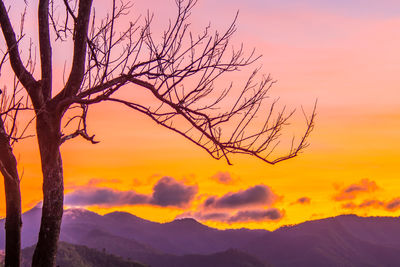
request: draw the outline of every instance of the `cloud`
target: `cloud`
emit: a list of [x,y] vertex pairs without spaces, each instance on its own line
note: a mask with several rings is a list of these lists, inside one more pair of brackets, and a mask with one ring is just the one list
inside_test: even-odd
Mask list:
[[200,221],[215,221],[224,222],[228,220],[230,216],[229,213],[221,212],[206,212],[204,213],[200,211],[194,212],[189,212],[186,212],[177,216],[176,219],[189,218],[193,218]]
[[333,198],[337,201],[350,200],[355,199],[358,194],[363,193],[370,193],[375,191],[379,189],[379,188],[375,182],[368,179],[362,179],[359,183],[355,184],[351,184],[351,185],[341,189],[340,190]]
[[241,190],[237,192],[230,192],[222,196],[223,197],[212,196],[206,199],[203,205],[205,209],[209,208],[224,209],[232,209],[245,207],[250,206],[258,206],[269,205],[275,202],[278,197],[272,192],[270,188],[264,185],[256,185],[245,190]]
[[275,208],[269,208],[271,209],[263,210],[246,210],[237,212],[235,215],[229,218],[228,222],[241,222],[262,221],[275,221],[279,220],[284,216],[283,212]]
[[342,208],[346,209],[355,210],[357,209],[380,208],[384,209],[388,211],[397,211],[400,207],[400,198],[395,198],[393,199],[385,202],[380,200],[375,199],[371,199],[365,200],[358,204],[352,203],[354,202],[349,202],[342,205]]
[[340,206],[344,209],[348,209],[353,210],[357,208],[357,205],[356,204],[352,202],[347,202],[349,203],[345,203]]
[[198,190],[197,186],[188,186],[182,183],[181,183],[170,177],[162,177],[153,188],[153,193],[151,203],[156,205],[163,206],[172,206],[183,207],[192,201],[195,195],[197,194]]
[[230,223],[248,222],[271,221],[278,221],[284,217],[284,211],[279,210],[275,208],[271,208],[267,209],[259,209],[241,210],[237,212],[232,213],[226,212],[206,212],[202,211],[194,212],[187,212],[177,216],[177,219],[184,218],[193,218],[200,221],[210,221]]
[[182,218],[193,218],[200,221],[211,221],[231,224],[232,223],[250,222],[269,221],[276,221],[281,219],[284,215],[284,210],[280,210],[272,206],[279,198],[267,185],[256,185],[246,189],[227,193],[219,197],[217,196],[210,196],[200,205],[196,211],[191,211],[185,212],[177,216],[177,219]]
[[311,203],[311,199],[308,197],[302,197],[300,198],[299,198],[294,202],[291,203],[291,205],[297,204],[301,204],[306,205],[304,204],[309,204]]
[[384,202],[374,199],[370,200],[365,200],[357,206],[359,207],[357,208],[362,208],[375,207],[373,208],[381,207],[385,205]]
[[150,198],[149,196],[137,193],[133,191],[120,191],[107,188],[88,188],[84,189],[80,189],[66,195],[65,200],[65,205],[78,206],[89,206],[93,205],[110,206],[127,205],[144,204],[149,202]]
[[197,186],[188,186],[182,183],[181,183],[170,177],[163,177],[157,182],[153,188],[153,194],[151,195],[140,194],[134,191],[121,191],[108,188],[82,188],[66,195],[65,200],[65,205],[78,206],[89,206],[93,205],[106,206],[118,206],[127,205],[150,204],[165,207],[165,206],[184,207],[188,205],[193,199],[197,192]]
[[396,198],[386,203],[385,208],[390,211],[395,211],[399,209],[400,209],[400,198]]
[[369,200],[365,200],[358,204],[352,203],[354,202],[349,202],[342,205],[342,208],[347,209],[355,210],[356,209],[376,208],[384,207],[385,205],[385,203],[381,201],[374,199],[367,199]]
[[211,178],[219,183],[224,184],[232,184],[234,181],[232,177],[229,172],[219,172],[212,176]]

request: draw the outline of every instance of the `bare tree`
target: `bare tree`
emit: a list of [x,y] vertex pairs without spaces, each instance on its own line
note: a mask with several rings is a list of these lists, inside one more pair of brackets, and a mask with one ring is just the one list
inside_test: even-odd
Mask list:
[[[21,204],[20,181],[17,166],[17,162],[12,150],[11,141],[11,135],[7,132],[7,128],[4,123],[3,116],[7,117],[9,109],[8,111],[1,112],[0,123],[0,171],[4,178],[4,184],[6,200],[6,220],[5,224],[6,236],[6,244],[5,266],[20,266],[21,240],[21,229],[22,225],[21,216]],[[13,123],[15,126],[15,121],[13,116]]]
[[5,266],[20,266],[21,242],[21,229],[22,225],[21,216],[21,203],[20,180],[17,168],[17,161],[12,148],[14,143],[19,140],[24,138],[23,130],[21,135],[18,135],[17,117],[19,111],[26,109],[26,105],[21,101],[25,98],[16,98],[17,93],[14,89],[13,93],[8,99],[7,95],[0,90],[0,171],[4,178],[4,185],[6,201],[6,215],[5,228],[6,232],[5,257]]
[[[24,111],[30,110],[26,95],[15,75],[11,90],[7,90],[5,86],[4,91],[0,89],[0,171],[4,178],[4,185],[6,201],[6,214],[5,227],[6,233],[5,252],[5,266],[9,267],[11,266],[16,267],[20,266],[21,248],[21,229],[22,225],[21,214],[21,202],[20,179],[17,167],[17,161],[13,151],[13,147],[14,143],[30,136],[25,133],[31,121],[24,123],[24,127],[20,129],[21,124],[17,119],[19,114]],[[8,57],[8,52],[4,52],[0,62],[0,77],[2,68]],[[29,55],[26,66],[25,67],[33,71],[34,67],[32,59]]]
[[[95,144],[94,136],[88,134],[86,121],[89,105],[107,101],[119,103],[146,115],[159,124],[177,133],[205,150],[216,159],[224,158],[230,164],[230,154],[249,154],[271,164],[295,157],[307,146],[307,139],[313,127],[315,111],[307,118],[306,128],[299,140],[292,140],[286,153],[276,155],[275,149],[280,142],[282,130],[294,112],[286,112],[285,108],[275,111],[277,102],[272,102],[266,110],[263,104],[273,83],[269,76],[263,76],[257,83],[258,68],[252,73],[239,91],[232,84],[222,87],[216,83],[228,73],[237,71],[255,62],[258,58],[253,52],[246,56],[242,46],[237,50],[230,49],[230,40],[236,29],[236,18],[225,32],[212,34],[209,26],[197,34],[190,32],[189,17],[196,0],[176,0],[177,14],[159,38],[153,35],[151,28],[153,17],[149,15],[130,23],[124,31],[117,31],[119,19],[128,14],[131,7],[131,3],[112,1],[111,13],[99,22],[92,13],[92,0],[61,1],[39,0],[38,11],[38,23],[41,77],[39,81],[35,79],[33,73],[27,70],[22,63],[17,41],[4,1],[0,2],[0,23],[7,45],[12,69],[28,93],[36,114],[36,131],[40,150],[43,178],[43,210],[38,243],[34,253],[32,266],[54,266],[63,208],[63,172],[60,145],[68,140],[80,136]],[[52,44],[58,41],[73,42],[71,69],[63,86],[54,97],[53,83]],[[133,95],[148,94],[153,99],[143,103],[133,97],[124,97],[116,93],[126,87]],[[82,112],[67,121],[68,128],[63,128],[62,121],[65,114],[78,107]],[[66,132],[74,124],[76,129]],[[51,42],[51,31],[56,40]],[[264,121],[259,124],[260,115]]]

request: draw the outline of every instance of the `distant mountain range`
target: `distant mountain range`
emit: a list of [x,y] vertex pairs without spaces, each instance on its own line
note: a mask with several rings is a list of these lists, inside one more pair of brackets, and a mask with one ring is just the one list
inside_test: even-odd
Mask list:
[[242,247],[243,251],[251,253],[261,259],[267,260],[275,266],[365,266],[400,266],[400,219],[391,217],[369,217],[365,218],[352,215],[343,215],[337,217],[307,222],[297,225],[288,227],[284,227],[263,236]]
[[[65,210],[60,240],[71,244],[82,245],[121,257],[156,267],[189,267],[205,266],[225,267],[300,266],[400,266],[400,219],[392,217],[360,217],[353,215],[346,215],[307,222],[292,226],[283,227],[275,231],[241,229],[220,230],[208,227],[192,219],[182,219],[163,224],[145,220],[125,212],[114,212],[102,216],[84,209]],[[23,247],[35,245],[38,233],[41,209],[37,207],[23,214]],[[4,240],[4,231],[0,231],[0,240]],[[118,265],[89,265],[84,266],[120,266]],[[0,227],[4,230],[4,220],[1,220]],[[0,242],[0,249],[4,249],[4,242]],[[81,247],[74,251],[82,251]]]

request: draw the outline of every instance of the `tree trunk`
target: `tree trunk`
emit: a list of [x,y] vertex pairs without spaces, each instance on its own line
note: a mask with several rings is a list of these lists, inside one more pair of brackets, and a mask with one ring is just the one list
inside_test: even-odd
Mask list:
[[6,216],[5,229],[6,233],[5,256],[5,267],[20,267],[21,249],[21,229],[22,225],[21,216],[21,203],[20,182],[17,167],[17,162],[14,155],[9,141],[10,141],[6,133],[3,122],[0,117],[0,170],[4,177],[4,181],[6,202]]
[[43,178],[43,203],[41,223],[38,242],[33,256],[32,263],[32,267],[51,267],[55,266],[55,262],[57,249],[57,245],[59,237],[63,211],[63,174],[62,161],[60,151],[60,117],[53,111],[46,109],[44,111],[38,112],[36,128],[41,158]]

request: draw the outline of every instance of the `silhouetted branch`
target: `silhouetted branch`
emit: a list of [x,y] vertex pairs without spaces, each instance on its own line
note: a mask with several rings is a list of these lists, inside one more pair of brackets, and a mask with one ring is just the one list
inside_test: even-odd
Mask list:
[[4,5],[3,1],[0,1],[0,23],[4,37],[6,41],[8,49],[10,61],[13,70],[15,74],[26,89],[32,98],[32,101],[39,101],[37,94],[37,90],[34,90],[39,86],[38,82],[34,79],[32,75],[25,67],[20,57],[18,46],[18,42],[15,35],[13,28],[9,19],[7,10]]
[[[268,75],[256,83],[259,69],[254,70],[243,87],[239,90],[231,84],[226,89],[218,89],[214,83],[228,73],[250,65],[260,58],[253,51],[246,57],[242,46],[237,50],[229,50],[229,42],[236,29],[236,16],[225,32],[211,35],[209,26],[200,34],[196,36],[190,31],[190,26],[187,22],[196,0],[177,0],[178,11],[176,19],[169,25],[162,35],[161,41],[157,43],[151,29],[152,15],[148,14],[142,26],[137,26],[138,21],[131,23],[127,29],[119,34],[115,32],[114,26],[118,18],[127,13],[131,3],[122,4],[118,8],[114,0],[111,15],[96,28],[90,29],[89,44],[95,44],[88,52],[85,75],[79,91],[73,96],[62,99],[61,105],[70,105],[74,103],[89,105],[106,101],[118,102],[148,116],[157,123],[179,134],[204,149],[215,159],[225,158],[230,165],[229,154],[247,154],[252,155],[268,163],[273,164],[294,157],[308,145],[307,139],[314,126],[315,108],[307,119],[305,131],[297,143],[293,140],[287,153],[281,156],[271,157],[280,141],[282,131],[294,112],[285,113],[285,108],[276,112],[276,101],[272,103],[268,113],[264,114],[264,121],[257,131],[254,131],[269,91],[274,82]],[[113,96],[120,88],[132,84],[132,90],[148,90],[154,97],[153,102],[145,104]],[[183,119],[186,123],[175,123]],[[238,93],[235,100],[231,98]]]
[[94,140],[95,136],[95,135],[90,136],[87,132],[87,123],[86,121],[88,108],[86,104],[81,104],[80,107],[82,111],[81,115],[77,115],[68,120],[65,126],[66,128],[73,120],[77,119],[79,120],[78,124],[77,129],[76,131],[70,134],[61,136],[60,144],[62,144],[66,141],[75,138],[79,136],[83,137],[85,140],[89,141],[93,144],[96,144],[100,142]]

